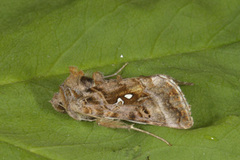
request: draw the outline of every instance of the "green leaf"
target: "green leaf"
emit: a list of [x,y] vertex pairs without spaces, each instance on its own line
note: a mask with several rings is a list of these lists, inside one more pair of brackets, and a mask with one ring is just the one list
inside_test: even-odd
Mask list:
[[[240,28],[240,1],[236,0],[225,1],[221,0],[204,1],[198,0],[167,1],[153,0],[107,0],[103,1],[91,0],[57,0],[53,1],[41,0],[2,0],[0,7],[0,124],[0,159],[95,159],[99,160],[116,159],[141,159],[145,160],[172,159],[239,159],[240,142],[239,138],[240,128]],[[192,114],[195,123],[192,129],[186,130],[180,130],[164,127],[144,125],[134,125],[137,127],[153,133],[164,138],[173,144],[172,148],[150,136],[133,131],[105,128],[90,122],[77,121],[64,114],[56,112],[48,101],[52,98],[53,94],[58,91],[58,87],[68,75],[68,66],[77,66],[86,72],[89,76],[96,71],[100,71],[106,75],[113,73],[121,67],[126,61],[130,64],[120,73],[124,77],[133,77],[141,75],[166,74],[181,81],[192,82],[195,86],[185,86],[181,87],[192,107]]]

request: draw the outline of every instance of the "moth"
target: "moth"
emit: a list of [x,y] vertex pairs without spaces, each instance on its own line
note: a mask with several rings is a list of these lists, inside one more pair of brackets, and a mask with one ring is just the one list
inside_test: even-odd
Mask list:
[[[119,128],[139,131],[145,133],[161,140],[167,144],[171,145],[168,141],[147,131],[142,130],[124,122],[125,121],[141,124],[145,124],[170,127],[170,128],[187,129],[193,126],[193,119],[191,116],[190,106],[186,100],[183,93],[178,85],[193,85],[192,83],[180,82],[168,76],[160,74],[149,76],[143,76],[132,78],[127,78],[123,79],[118,73],[128,64],[126,63],[115,73],[109,76],[105,76],[99,72],[94,72],[92,78],[85,76],[83,71],[79,70],[75,67],[69,67],[70,75],[59,88],[59,92],[55,93],[51,101],[50,101],[54,109],[59,112],[66,113],[74,119],[82,121],[96,121],[98,125],[99,125],[111,128]],[[116,79],[107,79],[107,78],[116,76]]]

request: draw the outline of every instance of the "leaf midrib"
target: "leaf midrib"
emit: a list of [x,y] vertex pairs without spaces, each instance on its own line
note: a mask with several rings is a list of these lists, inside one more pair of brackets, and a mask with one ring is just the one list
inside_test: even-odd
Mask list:
[[[211,50],[220,48],[232,45],[240,42],[240,39],[229,43],[227,43],[216,46],[211,47],[203,48],[197,50],[189,51],[191,52],[176,53],[164,56],[161,57],[166,57],[175,55],[184,54],[193,54],[199,52]],[[33,77],[28,79],[22,80],[11,81],[10,83],[6,82],[7,83],[1,83],[0,86],[1,88],[1,86],[10,85],[18,83],[23,83],[37,79],[41,79],[49,77],[57,76],[61,75],[68,74],[68,71],[67,73],[63,73],[54,75],[40,76],[36,75]],[[144,60],[150,60],[155,59],[160,57],[162,56],[157,56],[159,57],[144,58]],[[93,68],[99,68],[110,65],[111,64],[104,64],[106,65],[96,66]],[[139,61],[142,59],[135,59],[137,60],[126,61],[130,63],[134,61]],[[87,68],[84,70],[93,69],[91,68]],[[49,71],[51,70],[50,68]]]

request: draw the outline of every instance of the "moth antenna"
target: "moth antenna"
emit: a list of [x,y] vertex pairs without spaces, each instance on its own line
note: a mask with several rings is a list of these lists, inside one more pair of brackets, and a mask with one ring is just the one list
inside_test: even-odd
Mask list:
[[115,76],[125,68],[128,64],[128,62],[126,62],[118,71],[111,75],[105,76],[103,77],[106,78],[107,78]]
[[140,132],[147,134],[156,138],[166,143],[167,145],[172,146],[168,141],[162,138],[147,131],[137,128],[136,128],[132,125],[131,124],[130,129]]
[[183,85],[188,86],[193,86],[194,84],[195,83],[183,82],[172,78],[172,80],[176,83],[178,84],[176,85],[185,86]]

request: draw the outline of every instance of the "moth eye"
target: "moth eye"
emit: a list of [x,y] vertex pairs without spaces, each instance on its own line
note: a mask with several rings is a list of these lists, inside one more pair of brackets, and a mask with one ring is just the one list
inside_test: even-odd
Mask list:
[[63,107],[63,103],[61,102],[60,101],[56,107],[56,109],[60,112],[65,112],[65,108]]
[[131,94],[127,94],[123,96],[126,97],[124,98],[130,99],[134,96]]

